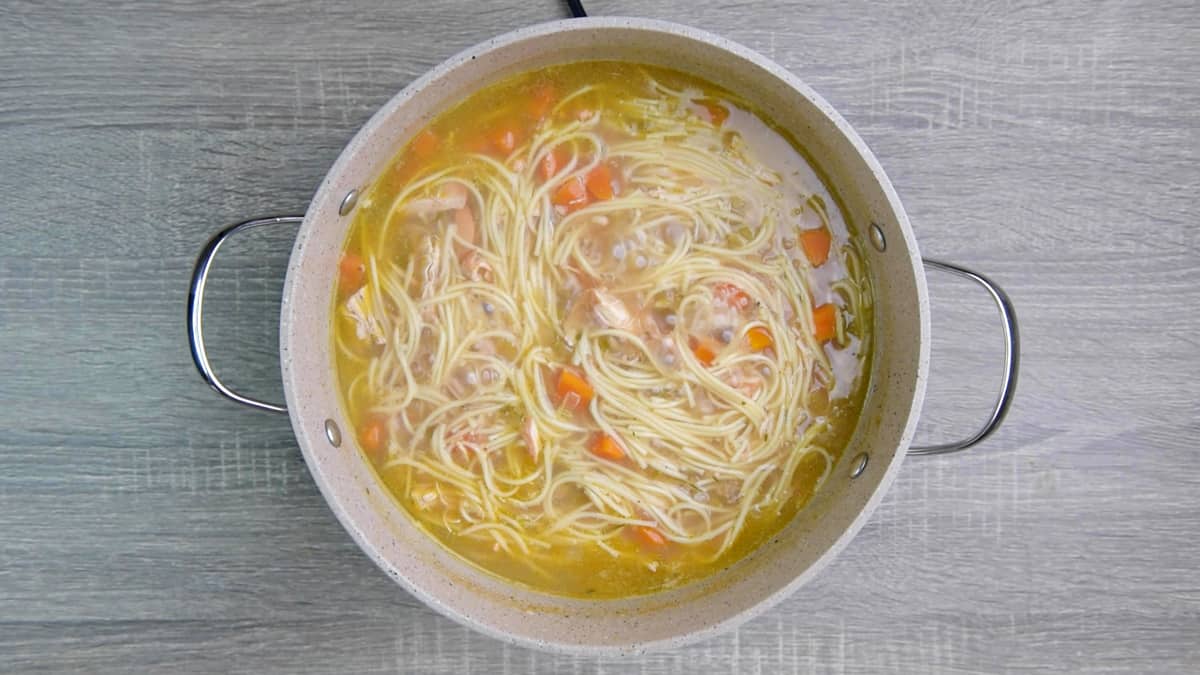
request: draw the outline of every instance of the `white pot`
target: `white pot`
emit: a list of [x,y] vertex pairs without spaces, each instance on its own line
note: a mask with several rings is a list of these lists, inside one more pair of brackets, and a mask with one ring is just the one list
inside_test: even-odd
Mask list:
[[[401,586],[444,615],[482,632],[524,646],[574,653],[610,654],[676,646],[727,630],[775,605],[829,563],[863,525],[890,486],[910,445],[924,393],[929,359],[929,312],[924,270],[907,217],[884,171],[861,139],[830,105],[792,74],[757,53],[716,36],[676,24],[628,18],[591,18],[562,21],[526,28],[489,40],[446,61],[396,95],[352,139],[322,182],[305,216],[251,220],[226,229],[210,242],[198,261],[189,306],[189,335],[195,360],[206,380],[221,393],[248,405],[278,411],[285,409],[234,393],[213,374],[203,343],[201,315],[205,282],[212,258],[223,241],[239,230],[271,223],[302,222],[288,267],[280,327],[281,361],[287,410],[309,469],[330,507],[361,548]],[[783,531],[740,563],[689,586],[645,597],[594,601],[548,596],[494,577],[463,561],[422,532],[391,498],[353,446],[351,424],[340,406],[331,353],[332,296],[343,240],[352,219],[355,195],[366,188],[410,137],[448,105],[510,74],[551,64],[584,59],[621,59],[665,66],[699,75],[750,101],[800,141],[844,203],[847,220],[858,228],[875,292],[875,354],[864,411],[852,440],[817,497]],[[983,283],[1001,308],[1007,340],[1005,385],[987,425],[967,441],[922,450],[945,453],[972,445],[996,428],[1009,404],[1016,378],[1017,338],[1012,308],[1001,291],[982,277],[953,266],[931,263]]]

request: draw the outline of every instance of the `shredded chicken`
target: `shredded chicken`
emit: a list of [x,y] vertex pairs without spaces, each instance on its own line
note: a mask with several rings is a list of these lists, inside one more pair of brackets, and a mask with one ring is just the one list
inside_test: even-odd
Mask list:
[[532,417],[527,417],[522,427],[522,437],[525,443],[528,453],[533,461],[537,462],[540,455],[540,439],[538,429]]
[[712,487],[708,491],[710,495],[715,495],[727,504],[735,504],[738,500],[743,485],[742,482],[734,479],[727,479],[719,481]]
[[[456,210],[454,216],[454,221],[456,225],[456,236],[466,243],[472,244],[476,244],[477,230],[476,221],[473,214],[470,209],[465,206]],[[459,254],[462,255],[461,249]]]
[[605,290],[596,288],[591,291],[592,311],[594,317],[602,326],[629,330],[635,325],[633,318],[625,304],[618,298]]
[[437,196],[430,198],[416,199],[408,202],[405,208],[411,215],[424,216],[451,210],[460,210],[466,206],[467,198],[467,189],[459,183],[446,183],[441,188]]
[[366,293],[366,287],[364,286],[354,293],[346,302],[346,311],[355,324],[356,336],[361,340],[369,339],[376,344],[382,345],[386,342],[381,324],[371,311],[369,298]]
[[464,274],[473,281],[481,281],[489,283],[493,280],[493,270],[490,264],[474,251],[467,251],[463,256],[460,263]]

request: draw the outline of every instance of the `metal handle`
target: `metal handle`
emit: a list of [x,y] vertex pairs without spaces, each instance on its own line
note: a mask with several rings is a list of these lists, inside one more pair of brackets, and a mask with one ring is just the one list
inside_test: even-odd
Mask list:
[[192,357],[196,367],[203,378],[213,389],[227,398],[247,406],[263,410],[280,413],[286,412],[286,406],[263,401],[242,395],[225,385],[216,375],[209,360],[203,336],[202,322],[204,293],[211,264],[222,244],[229,238],[239,232],[265,225],[298,224],[303,221],[303,216],[277,216],[250,220],[235,224],[221,231],[208,242],[200,254],[193,272],[189,295],[187,320],[188,338]]
[[924,258],[923,263],[928,267],[951,273],[976,282],[987,290],[999,309],[1005,341],[1004,373],[1003,384],[988,420],[974,435],[962,441],[911,447],[908,454],[917,455],[932,455],[952,453],[968,449],[984,440],[998,428],[1009,411],[1015,392],[1019,366],[1019,332],[1014,308],[1010,299],[1003,289],[985,276],[956,265]]

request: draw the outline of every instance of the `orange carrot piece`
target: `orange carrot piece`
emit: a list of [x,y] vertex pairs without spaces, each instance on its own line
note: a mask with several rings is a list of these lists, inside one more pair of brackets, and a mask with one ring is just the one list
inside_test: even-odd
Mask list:
[[747,333],[747,338],[750,348],[754,351],[762,351],[773,346],[773,338],[768,330],[760,326],[754,326]]
[[837,308],[832,304],[827,303],[814,308],[813,313],[814,332],[816,339],[820,342],[831,340],[836,336],[837,318]]
[[365,282],[366,271],[364,262],[360,255],[348,252],[343,255],[339,264],[339,281],[341,292],[348,294],[357,291]]
[[371,416],[359,430],[358,439],[361,447],[372,461],[379,461],[386,442],[386,426],[383,418],[376,416]]
[[721,300],[731,307],[740,310],[744,310],[750,307],[751,303],[751,297],[734,284],[726,283],[719,283],[714,286],[714,293],[717,299]]
[[545,154],[539,164],[539,173],[543,181],[546,181],[553,177],[563,165],[563,161],[557,148]]
[[580,176],[574,176],[567,180],[557,189],[552,197],[553,204],[566,207],[568,211],[573,211],[586,205],[589,201],[588,192],[583,180]]
[[604,433],[599,433],[593,442],[591,449],[592,453],[602,458],[614,461],[619,461],[625,457],[625,452],[613,437]]
[[586,185],[589,193],[598,200],[607,200],[612,198],[614,194],[612,184],[612,175],[609,167],[605,164],[600,164],[589,173],[586,180]]
[[411,145],[412,152],[415,157],[422,160],[426,160],[432,157],[436,152],[440,146],[440,137],[430,129],[426,129],[421,132],[412,140]]
[[642,526],[634,526],[633,530],[635,537],[639,543],[648,548],[656,549],[665,547],[667,544],[665,537],[656,529],[652,527]]
[[800,241],[806,256],[813,267],[819,267],[827,261],[830,251],[832,238],[829,232],[825,227],[807,230],[800,233]]
[[586,407],[594,397],[594,390],[588,382],[582,372],[572,367],[564,366],[559,371],[556,384],[556,392],[559,400],[565,400],[569,394],[575,394],[580,402],[576,405],[576,409]]
[[721,126],[730,114],[728,109],[722,105],[716,100],[708,98],[702,98],[692,101],[706,110],[712,123],[716,126]]
[[711,365],[717,355],[718,349],[712,341],[704,338],[693,337],[689,337],[689,346],[697,360],[706,366]]

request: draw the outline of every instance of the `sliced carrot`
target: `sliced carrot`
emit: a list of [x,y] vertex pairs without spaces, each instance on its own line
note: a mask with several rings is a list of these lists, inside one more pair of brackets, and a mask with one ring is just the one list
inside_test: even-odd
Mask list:
[[719,283],[714,286],[714,291],[716,298],[724,302],[731,307],[741,310],[749,308],[751,304],[751,297],[734,284],[726,283]]
[[543,181],[547,181],[555,175],[563,164],[563,162],[560,151],[557,148],[543,155],[538,167],[540,175]]
[[609,167],[605,164],[600,164],[589,173],[586,180],[586,186],[589,193],[598,200],[607,200],[612,198],[614,194],[612,184],[612,175]]
[[528,109],[532,118],[536,120],[541,120],[549,111],[556,97],[556,92],[554,86],[548,83],[543,83],[534,88],[529,103]]
[[363,259],[357,254],[348,252],[343,255],[339,264],[339,278],[340,288],[343,293],[349,294],[358,290],[365,282],[366,269]]
[[703,108],[707,111],[709,118],[714,125],[718,126],[722,125],[729,115],[729,110],[714,99],[706,98],[703,98],[692,101]]
[[648,548],[656,549],[665,547],[667,544],[665,537],[656,529],[652,527],[642,526],[633,526],[634,535],[640,544]]
[[587,188],[581,176],[573,176],[567,180],[557,189],[552,197],[552,202],[556,205],[565,206],[569,212],[585,206],[589,200]]
[[747,338],[750,348],[755,351],[762,351],[773,346],[773,338],[768,330],[760,326],[755,326],[747,331]]
[[377,462],[381,459],[381,455],[385,445],[387,432],[383,417],[371,416],[359,430],[358,439],[361,447],[371,460]]
[[492,132],[491,139],[493,146],[503,154],[508,155],[514,150],[520,139],[518,130],[513,126],[503,125]]
[[591,449],[592,453],[602,458],[614,461],[619,461],[625,457],[625,452],[613,437],[604,433],[598,433],[593,442]]
[[711,365],[717,356],[718,350],[717,346],[711,340],[704,338],[698,338],[693,336],[689,338],[689,346],[697,360],[706,366]]
[[825,227],[815,229],[805,230],[800,234],[800,242],[807,258],[814,267],[818,267],[825,263],[829,256],[832,238],[829,232]]
[[586,407],[594,397],[594,389],[587,381],[583,373],[573,367],[565,366],[559,370],[556,385],[556,392],[560,401],[566,401],[569,394],[574,394],[580,402],[575,406],[577,409]]
[[426,129],[421,132],[412,140],[411,145],[412,153],[416,158],[424,160],[430,159],[437,151],[440,146],[440,137],[430,129]]
[[814,308],[813,313],[814,332],[816,339],[820,342],[831,340],[836,336],[837,318],[837,308],[832,304],[827,303]]

